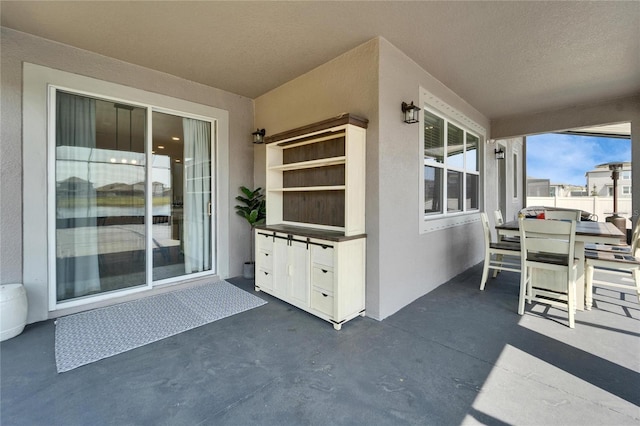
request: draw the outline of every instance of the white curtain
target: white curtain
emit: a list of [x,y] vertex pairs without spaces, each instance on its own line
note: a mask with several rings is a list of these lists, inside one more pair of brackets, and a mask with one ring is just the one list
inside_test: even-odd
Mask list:
[[57,299],[62,300],[94,293],[100,290],[100,281],[98,259],[98,244],[96,224],[96,192],[92,180],[92,158],[96,144],[96,103],[94,99],[69,94],[57,91],[56,98],[56,216]]
[[210,123],[193,119],[183,118],[184,142],[184,170],[185,176],[184,217],[184,247],[185,273],[190,273],[211,270],[211,239],[210,218],[209,214],[211,198],[211,132]]

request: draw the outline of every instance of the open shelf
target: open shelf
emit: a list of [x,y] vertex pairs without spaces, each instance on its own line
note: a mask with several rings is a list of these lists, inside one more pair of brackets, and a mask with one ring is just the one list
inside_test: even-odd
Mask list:
[[285,171],[307,169],[312,168],[332,166],[337,165],[341,165],[346,163],[346,156],[339,156],[341,157],[336,157],[319,159],[313,160],[294,163],[285,164],[274,166],[269,167],[269,170]]
[[325,186],[303,187],[276,188],[269,188],[268,191],[277,192],[301,192],[324,191],[332,191],[345,190],[347,186],[343,185],[337,185],[335,186]]

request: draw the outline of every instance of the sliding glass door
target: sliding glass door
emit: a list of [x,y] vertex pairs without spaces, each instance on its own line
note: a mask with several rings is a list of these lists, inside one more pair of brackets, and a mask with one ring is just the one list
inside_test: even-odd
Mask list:
[[215,127],[211,121],[152,111],[152,107],[113,101],[55,90],[55,208],[55,263],[56,303],[129,290],[148,288],[155,282],[172,282],[186,275],[212,273],[214,263],[212,205],[212,146]]
[[213,247],[212,240],[212,169],[211,152],[212,126],[209,122],[157,112],[153,112],[154,129],[153,136],[153,166],[152,170],[153,194],[153,280],[157,281],[169,278],[212,270]]

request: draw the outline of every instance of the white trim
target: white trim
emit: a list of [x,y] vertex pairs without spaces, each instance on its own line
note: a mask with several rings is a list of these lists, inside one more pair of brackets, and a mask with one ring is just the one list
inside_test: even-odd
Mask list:
[[[421,106],[427,104],[451,121],[459,126],[465,127],[478,133],[483,137],[480,139],[486,139],[486,129],[479,124],[469,118],[461,112],[446,103],[422,87],[420,90],[420,98]],[[421,126],[425,126],[423,122]]]
[[146,208],[145,213],[145,234],[146,238],[145,247],[146,267],[145,274],[147,286],[153,286],[153,239],[152,230],[153,220],[146,220],[154,215],[149,210],[153,208],[153,188],[152,173],[153,175],[152,149],[153,109],[147,107],[146,112],[145,165],[145,204]]
[[437,219],[429,220],[424,221],[422,228],[422,233],[426,233],[433,232],[455,227],[477,222],[480,220],[479,211],[478,211],[453,214],[451,214],[446,217],[441,217]]
[[[178,112],[180,116],[197,118],[212,122],[216,129],[217,145],[212,147],[212,156],[216,149],[215,176],[211,176],[217,194],[212,194],[212,202],[217,200],[219,212],[226,211],[228,206],[229,111],[164,95],[24,62],[23,67],[23,221],[23,280],[29,288],[30,303],[29,322],[47,319],[49,315],[51,295],[55,301],[55,277],[52,273],[52,265],[48,258],[56,224],[49,210],[49,194],[53,194],[47,173],[54,167],[48,154],[52,150],[48,146],[50,132],[55,132],[55,127],[48,122],[48,110],[51,106],[48,86],[52,85],[59,89],[109,100],[121,100],[132,105],[140,105],[159,112],[166,111]],[[229,215],[218,214],[211,217],[215,220],[216,238],[212,243],[217,247],[229,247]],[[216,261],[215,270],[209,271],[211,276],[219,275],[223,278],[229,274],[229,256],[226,250],[216,250]],[[84,300],[75,299],[65,303],[65,308]],[[107,298],[124,296],[124,290],[115,295],[105,294]],[[91,297],[91,302],[98,302],[99,296]],[[135,288],[128,291],[136,293],[140,291]],[[191,279],[195,276],[185,276],[184,279]]]

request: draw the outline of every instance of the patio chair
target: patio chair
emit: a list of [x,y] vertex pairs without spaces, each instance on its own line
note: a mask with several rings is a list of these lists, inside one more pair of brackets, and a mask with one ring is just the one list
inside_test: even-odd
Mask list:
[[[570,329],[575,327],[574,315],[576,307],[575,288],[578,260],[574,258],[576,221],[552,220],[537,220],[521,218],[519,226],[522,256],[522,266],[518,312],[520,316],[524,314],[525,300],[529,303],[533,301],[567,309]],[[544,280],[536,279],[536,286],[532,286],[532,273],[541,273],[545,271],[553,272],[554,277],[557,272],[563,278],[556,280]]]
[[516,272],[520,272],[520,243],[500,241],[496,242],[491,241],[490,227],[487,214],[482,211],[480,214],[483,227],[485,244],[485,255],[483,271],[480,287],[483,291],[488,277],[488,273],[490,269],[494,269],[494,279],[498,272],[502,270]]
[[634,250],[634,244],[636,241],[637,234],[640,232],[640,220],[638,220],[633,230],[631,238],[631,245],[625,244],[616,245],[606,244],[586,244],[584,249],[589,250],[602,251],[627,254],[631,254]]
[[568,220],[581,221],[581,212],[578,210],[546,210],[545,208],[544,214],[544,218],[550,220]]
[[[497,229],[496,233],[499,241],[502,241],[519,243],[519,237],[513,237],[507,236],[503,234],[503,231]],[[504,223],[504,219],[501,210],[500,211],[499,209],[494,211],[494,218],[495,224],[496,226],[503,225]]]
[[[585,280],[586,284],[585,293],[585,307],[588,311],[592,305],[593,285],[597,284],[601,286],[625,289],[634,289],[639,302],[640,302],[640,231],[634,233],[632,243],[629,253],[620,253],[614,252],[585,250]],[[617,282],[608,281],[602,280],[595,280],[594,275],[596,268],[600,274],[607,276],[612,276],[623,277]]]

